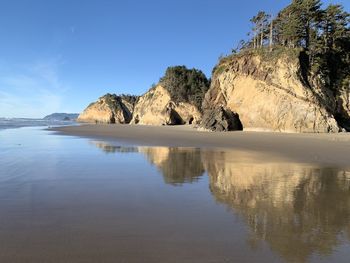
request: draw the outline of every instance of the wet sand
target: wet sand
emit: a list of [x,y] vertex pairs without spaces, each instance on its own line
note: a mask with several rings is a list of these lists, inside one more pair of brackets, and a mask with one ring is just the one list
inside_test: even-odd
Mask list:
[[[91,140],[77,136],[62,136],[37,128],[25,128],[1,131],[0,147],[2,155],[0,159],[0,262],[27,263],[152,262],[224,263],[229,262],[348,262],[350,247],[350,169],[332,165],[324,166],[310,159],[313,164],[293,161],[279,155],[278,150],[289,156],[285,145],[308,144],[318,150],[329,147],[328,153],[321,153],[321,158],[333,158],[329,152],[344,151],[341,161],[345,166],[346,158],[347,136],[329,136],[289,135],[258,133],[231,133],[219,134],[195,131],[185,127],[173,127],[88,126],[77,129],[91,132]],[[197,148],[181,147],[162,147],[132,146],[138,144],[193,145]],[[303,149],[295,148],[292,153],[301,158],[312,154],[311,147]],[[100,130],[105,130],[104,139],[97,139],[95,133]],[[245,145],[262,152],[242,150]]]
[[117,141],[135,145],[152,146],[186,147],[205,148],[225,148],[258,152],[262,152],[294,161],[306,163],[317,163],[323,165],[334,165],[342,167],[349,167],[350,163],[350,133],[330,134],[300,134],[269,132],[256,132],[250,131],[218,133],[213,132],[199,131],[192,127],[186,126],[152,126],[130,125],[87,125],[62,127],[49,129],[63,135],[70,135],[83,137]]

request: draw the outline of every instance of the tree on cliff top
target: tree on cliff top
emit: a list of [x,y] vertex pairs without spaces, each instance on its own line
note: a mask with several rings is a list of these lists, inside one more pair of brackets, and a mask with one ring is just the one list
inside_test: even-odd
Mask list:
[[[290,4],[279,12],[277,16],[267,24],[266,20],[269,16],[265,12],[261,11],[250,20],[253,22],[253,36],[245,47],[263,48],[268,46],[272,50],[272,42],[275,47],[298,48],[302,50],[304,55],[303,63],[305,64],[308,75],[314,74],[322,77],[327,86],[335,91],[350,86],[350,30],[349,26],[350,22],[350,14],[340,5],[331,4],[327,8],[323,9],[320,0],[292,0]],[[270,42],[265,41],[268,30],[270,31]]]
[[169,91],[171,97],[175,102],[179,102],[183,101],[188,102],[195,105],[199,109],[201,109],[201,106],[204,96],[210,85],[210,82],[202,71],[195,69],[188,69],[184,66],[176,66],[174,67],[168,67],[164,76],[160,79],[159,84],[161,85]]
[[253,17],[250,21],[252,22],[253,26],[252,30],[253,32],[253,44],[254,48],[261,47],[263,47],[264,41],[267,35],[268,28],[269,24],[269,20],[271,16],[266,13],[263,11],[259,11],[257,15]]

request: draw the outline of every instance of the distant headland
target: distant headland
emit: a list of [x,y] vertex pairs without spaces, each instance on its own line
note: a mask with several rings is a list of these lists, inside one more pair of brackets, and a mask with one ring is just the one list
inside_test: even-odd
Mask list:
[[49,115],[48,115],[43,118],[44,120],[57,121],[76,121],[79,115],[78,113],[53,113]]

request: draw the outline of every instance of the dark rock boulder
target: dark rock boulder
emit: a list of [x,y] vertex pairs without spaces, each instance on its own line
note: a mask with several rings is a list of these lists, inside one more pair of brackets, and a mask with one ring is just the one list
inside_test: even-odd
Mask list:
[[234,131],[243,130],[243,126],[239,118],[239,115],[223,107],[218,107],[213,109],[209,109],[205,111],[200,126],[201,127],[208,130],[215,131]]

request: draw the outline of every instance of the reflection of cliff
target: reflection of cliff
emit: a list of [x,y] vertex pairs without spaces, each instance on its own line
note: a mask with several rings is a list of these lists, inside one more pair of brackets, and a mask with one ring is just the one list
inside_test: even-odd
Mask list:
[[199,149],[185,148],[152,147],[134,147],[118,146],[112,145],[106,142],[98,141],[91,141],[89,142],[106,153],[123,153],[138,152],[144,154],[149,162],[157,167],[162,174],[166,183],[176,185],[196,181],[204,172]]
[[264,240],[285,259],[289,261],[303,262],[313,254],[330,254],[332,250],[340,241],[340,234],[350,235],[350,173],[341,172],[331,169],[323,169],[295,164],[279,163],[267,163],[261,162],[255,163],[245,160],[238,160],[229,152],[207,152],[202,154],[203,163],[210,177],[210,188],[217,201],[225,204],[243,216],[252,231],[252,245],[257,245],[257,241]]
[[204,172],[208,171],[211,192],[218,202],[226,205],[242,217],[251,230],[250,244],[254,247],[263,241],[270,245],[271,249],[281,255],[286,261],[297,262],[304,262],[312,255],[317,254],[328,255],[341,243],[341,239],[350,239],[350,173],[328,168],[284,162],[271,162],[268,157],[252,153],[233,151],[209,151],[187,148],[145,147],[115,147],[100,143],[95,143],[96,146],[108,152],[139,152],[144,154],[150,163],[158,167],[164,178],[165,182],[175,185],[196,181]]
[[193,182],[197,180],[204,173],[204,169],[201,160],[200,151],[199,149],[179,148],[153,147],[139,147],[139,151],[145,154],[147,158],[152,164],[156,165],[163,175],[165,182],[171,184],[180,184],[188,182]]

